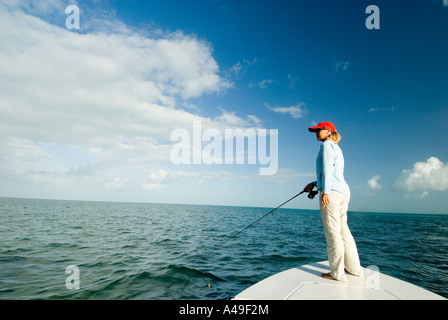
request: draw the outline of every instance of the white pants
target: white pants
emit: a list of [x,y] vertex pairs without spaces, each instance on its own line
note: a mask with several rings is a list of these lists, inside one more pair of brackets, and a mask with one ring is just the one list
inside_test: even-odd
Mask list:
[[356,244],[347,224],[347,213],[350,196],[333,190],[329,195],[330,204],[324,207],[320,203],[320,209],[326,238],[328,258],[330,267],[330,274],[336,279],[340,281],[346,281],[347,279],[344,270],[344,266],[350,274],[360,276],[364,273],[360,263]]

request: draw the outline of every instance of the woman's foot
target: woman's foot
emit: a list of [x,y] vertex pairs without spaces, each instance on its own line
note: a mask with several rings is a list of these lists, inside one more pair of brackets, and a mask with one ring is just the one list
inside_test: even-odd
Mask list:
[[324,273],[321,275],[322,277],[323,278],[331,280],[337,280],[337,279],[333,277],[330,273]]

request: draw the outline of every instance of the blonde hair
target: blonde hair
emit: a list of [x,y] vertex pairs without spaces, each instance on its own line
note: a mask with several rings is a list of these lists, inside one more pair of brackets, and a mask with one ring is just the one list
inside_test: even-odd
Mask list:
[[341,139],[341,135],[339,133],[335,132],[331,132],[331,135],[330,133],[329,138],[336,144],[338,144]]

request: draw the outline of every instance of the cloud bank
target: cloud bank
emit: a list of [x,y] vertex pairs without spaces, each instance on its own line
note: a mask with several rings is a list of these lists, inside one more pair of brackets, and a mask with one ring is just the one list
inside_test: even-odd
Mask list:
[[396,180],[395,186],[401,190],[410,192],[419,191],[422,197],[426,197],[430,191],[448,191],[448,163],[444,163],[435,157],[431,157],[425,161],[427,162],[416,162],[412,169],[403,170],[400,177]]
[[236,125],[240,127],[258,125],[262,122],[254,115],[241,118],[233,112],[221,109],[221,114],[212,118],[194,113],[195,109],[188,108],[188,99],[210,94],[220,94],[234,85],[221,75],[219,67],[213,56],[213,49],[208,42],[182,32],[166,32],[159,30],[138,30],[127,26],[106,13],[96,16],[83,7],[81,11],[81,28],[87,29],[86,33],[74,32],[50,22],[52,15],[60,14],[59,19],[65,21],[65,6],[62,2],[38,1],[25,2],[12,0],[0,4],[0,176],[9,179],[20,177],[22,183],[46,184],[56,186],[78,184],[118,189],[139,181],[141,188],[151,189],[151,180],[164,179],[159,165],[169,164],[170,134],[176,128],[191,128],[193,121],[201,121],[204,128],[211,127],[218,129]]
[[266,108],[276,113],[287,114],[289,114],[292,118],[297,119],[302,118],[303,116],[306,112],[304,108],[305,103],[297,103],[299,104],[293,106],[287,107],[275,107],[268,105],[270,104],[265,104]]
[[374,190],[378,190],[382,189],[382,185],[378,183],[378,180],[381,178],[379,177],[381,176],[378,175],[374,176],[370,179],[369,179],[367,183],[370,188],[370,189]]

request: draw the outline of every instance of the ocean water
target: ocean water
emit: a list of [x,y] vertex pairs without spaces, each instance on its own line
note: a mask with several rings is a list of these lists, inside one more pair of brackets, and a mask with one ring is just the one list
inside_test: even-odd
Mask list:
[[[43,200],[0,198],[0,299],[157,299],[161,300],[200,299],[229,299],[251,285],[271,275],[290,268],[313,262],[327,260],[325,239],[319,211],[313,210],[279,209],[226,243],[229,237],[268,212],[271,208],[205,206]],[[349,225],[357,243],[362,266],[376,265],[381,272],[415,284],[448,298],[448,215],[427,215],[348,212]],[[79,273],[65,272],[73,265]],[[73,284],[79,284],[79,289],[73,289]]]

